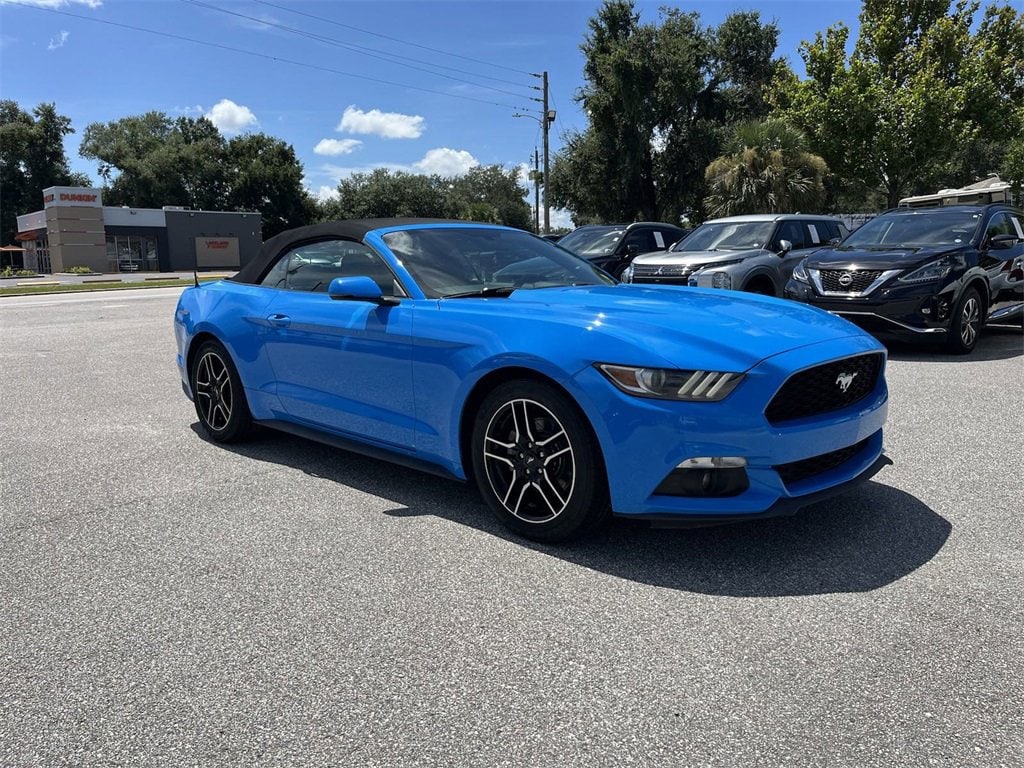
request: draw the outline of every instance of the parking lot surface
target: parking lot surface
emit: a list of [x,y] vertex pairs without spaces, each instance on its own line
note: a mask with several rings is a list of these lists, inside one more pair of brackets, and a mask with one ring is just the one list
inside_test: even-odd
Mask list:
[[789,518],[698,530],[653,530],[619,521],[591,540],[555,547],[518,540],[495,523],[472,488],[273,432],[231,448],[204,441],[178,380],[171,323],[177,288],[0,300],[0,765],[5,766],[349,766],[1021,766],[1024,753],[1024,593],[1022,481],[1024,462],[1024,349],[1020,329],[991,330],[968,359],[905,347],[891,349],[887,452],[896,463],[860,489]]

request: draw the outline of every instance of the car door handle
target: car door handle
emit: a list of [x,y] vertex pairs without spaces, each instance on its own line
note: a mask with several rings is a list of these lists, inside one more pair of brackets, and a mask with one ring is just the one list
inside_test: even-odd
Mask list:
[[268,316],[267,321],[273,326],[281,328],[289,327],[291,320],[289,316],[275,313]]

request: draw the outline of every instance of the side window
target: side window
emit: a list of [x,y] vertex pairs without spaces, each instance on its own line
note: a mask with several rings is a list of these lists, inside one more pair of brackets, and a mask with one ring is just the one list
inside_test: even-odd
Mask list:
[[789,220],[781,223],[773,240],[773,246],[775,250],[781,250],[781,240],[789,240],[792,244],[794,250],[799,250],[808,247],[806,241],[808,239],[802,222]]
[[1012,223],[1008,214],[1004,213],[996,213],[990,221],[986,230],[986,240],[996,235],[1007,234],[1017,236],[1017,232]]
[[397,286],[392,272],[380,256],[363,244],[345,240],[329,240],[305,244],[288,251],[280,257],[261,282],[263,286],[289,290],[326,293],[331,281],[338,277],[367,276],[379,285],[384,296],[403,295]]
[[635,245],[639,250],[640,253],[657,250],[651,231],[646,229],[638,229],[630,233],[625,239],[623,246],[623,252],[627,252],[630,247]]

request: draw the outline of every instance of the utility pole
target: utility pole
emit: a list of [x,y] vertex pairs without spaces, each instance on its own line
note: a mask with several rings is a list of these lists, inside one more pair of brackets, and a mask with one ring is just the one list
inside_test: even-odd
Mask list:
[[535,230],[540,235],[540,209],[539,194],[540,182],[539,157],[537,147],[535,147],[534,156],[534,170],[533,175],[535,198],[534,210]]
[[548,188],[549,174],[549,128],[554,119],[554,113],[549,111],[549,94],[548,71],[542,72],[543,80],[543,112],[542,116],[544,167],[543,171],[544,191],[544,234],[548,234],[550,230],[550,212]]

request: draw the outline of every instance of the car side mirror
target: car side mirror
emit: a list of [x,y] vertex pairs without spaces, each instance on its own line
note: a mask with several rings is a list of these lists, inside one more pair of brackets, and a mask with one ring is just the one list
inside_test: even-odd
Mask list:
[[989,238],[988,243],[990,248],[999,250],[1010,248],[1018,242],[1019,238],[1011,234],[1000,234]]
[[385,297],[382,293],[380,286],[370,278],[365,276],[354,276],[352,277],[338,277],[333,279],[328,288],[328,295],[333,300],[363,301],[381,305],[394,305],[400,303],[396,297]]
[[785,255],[793,249],[793,244],[790,240],[783,239],[779,241],[779,248],[780,246],[779,255],[781,256]]
[[837,245],[841,243],[841,238],[836,237],[838,238],[831,238],[826,245],[833,246]]
[[635,256],[639,254],[640,250],[639,246],[635,244],[630,244],[626,246],[626,255],[631,256]]

